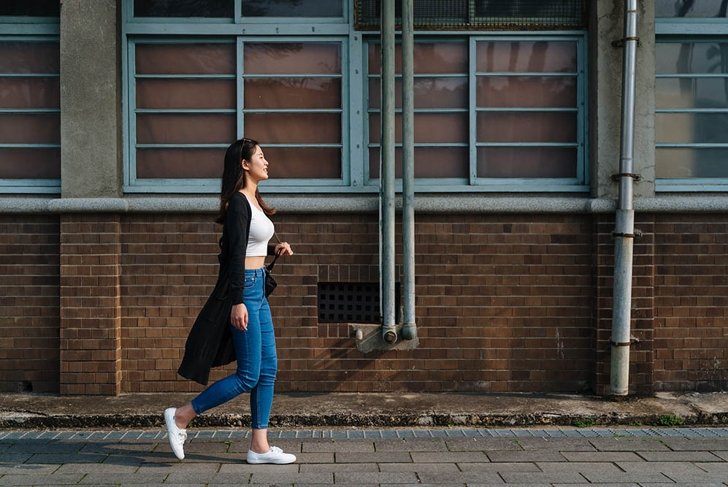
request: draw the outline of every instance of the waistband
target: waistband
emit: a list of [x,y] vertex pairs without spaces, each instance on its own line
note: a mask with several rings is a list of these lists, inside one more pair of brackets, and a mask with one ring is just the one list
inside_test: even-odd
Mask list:
[[264,276],[265,272],[265,268],[264,266],[257,269],[245,269],[245,276],[249,277],[260,276]]

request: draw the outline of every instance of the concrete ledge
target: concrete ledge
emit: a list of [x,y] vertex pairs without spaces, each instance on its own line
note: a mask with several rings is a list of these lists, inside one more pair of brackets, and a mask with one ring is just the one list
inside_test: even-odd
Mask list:
[[[403,393],[318,393],[276,394],[271,424],[278,427],[438,427],[457,426],[470,427],[497,426],[512,427],[545,425],[558,426],[652,425],[675,426],[728,424],[728,395],[724,393],[689,394],[683,395],[664,393],[651,397],[633,397],[617,401],[588,395],[550,394]],[[163,424],[162,411],[167,407],[182,404],[192,398],[192,394],[129,394],[116,397],[102,396],[60,396],[29,394],[0,394],[0,429],[158,427]],[[227,427],[248,425],[250,421],[247,400],[237,400],[220,406],[195,419],[194,427]]]
[[[220,201],[215,197],[155,197],[98,198],[0,198],[0,214],[129,213],[216,213]],[[608,214],[615,211],[616,205],[612,199],[553,197],[500,197],[477,195],[422,195],[415,198],[415,209],[417,213],[508,214],[524,213],[533,214]],[[319,196],[304,195],[298,196],[282,196],[270,195],[265,199],[283,213],[369,213],[378,211],[378,196],[345,195]],[[722,196],[687,196],[640,198],[634,200],[637,213],[719,213],[728,212],[728,195]],[[397,207],[401,208],[401,200],[397,199]]]

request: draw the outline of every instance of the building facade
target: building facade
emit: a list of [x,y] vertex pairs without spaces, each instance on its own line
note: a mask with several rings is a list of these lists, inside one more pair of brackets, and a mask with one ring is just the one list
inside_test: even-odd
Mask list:
[[[377,322],[379,269],[380,50],[378,1],[134,0],[3,1],[0,18],[0,390],[99,395],[200,390],[176,375],[187,332],[216,281],[219,228],[213,221],[225,147],[243,134],[262,142],[272,177],[260,189],[278,212],[275,220],[278,237],[291,243],[296,254],[275,266],[279,287],[271,298],[279,350],[278,391],[326,392],[609,392],[616,183],[612,175],[619,173],[624,2],[587,0],[505,2],[496,0],[415,1],[414,63],[416,215],[416,348],[359,352],[350,323]],[[727,390],[728,382],[728,0],[640,0],[639,5],[634,149],[636,225],[631,331],[630,393]],[[402,167],[397,131],[397,178]]]

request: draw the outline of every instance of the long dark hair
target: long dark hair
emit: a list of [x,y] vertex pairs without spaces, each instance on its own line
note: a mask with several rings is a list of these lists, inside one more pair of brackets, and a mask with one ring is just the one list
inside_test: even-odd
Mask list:
[[[250,161],[260,143],[250,138],[241,138],[230,145],[227,150],[225,155],[220,198],[220,207],[218,215],[215,221],[220,224],[224,223],[229,201],[233,197],[236,192],[245,187],[246,178],[244,170],[241,163],[244,160]],[[271,215],[275,214],[276,210],[265,203],[257,189],[254,196],[266,215]]]

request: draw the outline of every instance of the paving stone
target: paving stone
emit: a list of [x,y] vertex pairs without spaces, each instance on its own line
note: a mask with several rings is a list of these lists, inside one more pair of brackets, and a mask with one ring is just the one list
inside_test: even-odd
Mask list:
[[[599,483],[597,487],[641,487],[636,483]],[[554,483],[553,486],[556,487],[594,487],[595,484],[588,483],[578,484],[580,483],[574,484],[570,483],[568,484],[564,484]],[[648,484],[643,484],[647,487],[651,487],[655,484],[650,483]],[[676,487],[673,483],[671,487]]]
[[66,463],[57,468],[57,473],[90,473],[101,472],[110,474],[127,473],[133,473],[137,471],[141,464],[124,465],[103,463],[94,464],[86,463]]
[[505,450],[522,450],[519,440],[512,438],[465,438],[461,439],[447,439],[445,442],[449,451],[482,451]]
[[39,453],[58,454],[64,454],[77,453],[85,446],[83,443],[71,442],[38,441],[32,440],[34,441],[20,441],[12,446],[11,451],[15,453],[31,453],[35,454]]
[[0,478],[0,485],[7,486],[24,485],[22,486],[35,485],[44,485],[51,483],[59,485],[70,485],[77,484],[83,476],[83,474],[59,474],[57,475],[31,474],[29,475],[5,475]]
[[294,483],[298,486],[304,484],[334,484],[334,473],[328,472],[307,472],[305,473],[285,473],[281,474],[267,473],[254,473],[249,483],[257,483],[273,485],[280,483]]
[[504,472],[500,474],[506,484],[519,483],[544,483],[548,484],[553,483],[587,483],[587,480],[581,474],[574,472],[552,473],[538,472]]
[[121,483],[133,485],[148,484],[157,484],[161,483],[167,478],[168,474],[146,474],[132,473],[124,474],[92,473],[83,477],[80,483],[84,485],[96,485]]
[[381,472],[417,472],[419,473],[424,472],[460,472],[460,470],[456,464],[452,463],[383,463],[378,466]]
[[194,442],[185,443],[184,447],[185,455],[189,453],[227,453],[229,449],[230,445],[229,443],[217,442],[202,442],[198,441]]
[[97,454],[52,454],[41,453],[37,454],[33,454],[28,461],[29,463],[44,464],[53,464],[76,463],[102,463],[107,457],[107,455]]
[[670,479],[662,473],[650,472],[612,473],[614,472],[607,473],[600,471],[589,471],[580,473],[590,482],[595,483],[615,482],[617,483],[636,482],[640,483],[659,482],[664,482]]
[[637,453],[646,460],[659,462],[672,461],[680,462],[684,461],[689,462],[723,462],[721,458],[714,455],[708,451],[674,451],[662,452],[638,451]]
[[534,463],[521,462],[511,463],[504,462],[502,463],[463,463],[458,465],[461,471],[468,472],[491,472],[495,473],[506,472],[536,472],[541,471],[538,466]]
[[[679,487],[724,487],[726,484],[722,482],[683,482],[679,484]],[[648,483],[642,485],[645,487],[676,487],[676,483],[673,482],[669,483]],[[592,483],[589,487],[593,487]]]
[[84,454],[88,453],[107,454],[132,454],[136,452],[143,453],[154,451],[160,445],[156,442],[136,442],[130,443],[111,442],[107,443],[92,443],[86,444],[80,449],[80,453]]
[[334,463],[334,452],[319,452],[317,453],[296,453],[297,459],[297,463],[301,464],[310,463]]
[[0,458],[0,466],[7,465],[11,466],[25,462],[31,458],[32,453],[23,453],[7,452],[3,452]]
[[302,444],[301,452],[358,452],[375,452],[374,442],[364,441],[359,442],[353,441],[324,440],[316,442],[307,441]]
[[427,452],[442,451],[447,451],[448,447],[445,440],[441,439],[401,439],[399,440],[379,440],[374,442],[375,451],[408,451],[412,452],[419,451]]
[[595,451],[594,447],[588,439],[584,438],[518,438],[517,443],[525,450],[538,450],[561,451]]
[[476,451],[472,452],[411,452],[412,461],[422,463],[455,463],[478,462],[489,462],[488,458],[484,452]]
[[532,451],[497,451],[487,452],[487,455],[492,462],[566,462],[566,458],[557,451],[539,450],[534,450]]
[[598,451],[668,451],[669,449],[661,439],[620,437],[618,438],[594,438],[589,441]]
[[622,470],[628,473],[641,473],[645,472],[650,473],[662,473],[669,476],[674,472],[700,474],[706,472],[694,464],[687,462],[617,462],[616,465]]
[[385,483],[392,484],[417,483],[418,479],[417,475],[413,472],[336,472],[334,475],[334,480],[337,485],[340,484],[359,485],[363,483],[381,484]]
[[435,484],[435,485],[452,483],[467,484],[476,483],[480,484],[487,483],[491,483],[503,485],[503,480],[499,474],[488,472],[470,472],[450,473],[428,472],[417,474],[422,484]]
[[720,458],[725,461],[728,461],[728,451],[713,451],[711,452]]
[[615,462],[619,461],[632,462],[644,462],[643,458],[633,452],[610,451],[606,452],[582,452],[562,451],[561,454],[570,462]]
[[698,451],[702,450],[711,451],[728,451],[728,438],[702,439],[673,438],[663,439],[666,446],[675,451]]
[[715,473],[723,473],[726,475],[725,480],[728,481],[728,463],[701,463],[699,462],[694,464],[699,468],[708,472]]
[[374,452],[370,453],[366,452],[361,453],[357,452],[335,452],[335,458],[337,463],[402,463],[411,462],[412,458],[409,452]]
[[673,472],[665,475],[671,481],[680,483],[681,487],[684,482],[699,483],[726,482],[728,478],[725,473],[717,473],[705,472],[697,474],[693,473]]
[[[344,463],[338,463],[334,464],[300,464],[300,472],[304,473],[313,472],[376,472],[380,471],[380,465],[373,463],[360,463],[362,464],[352,463],[348,464]],[[390,464],[381,464],[381,466],[388,465]]]
[[59,465],[51,464],[38,465],[36,464],[19,464],[17,465],[8,465],[0,466],[0,474],[11,474],[15,475],[22,474],[50,474],[58,470]]

